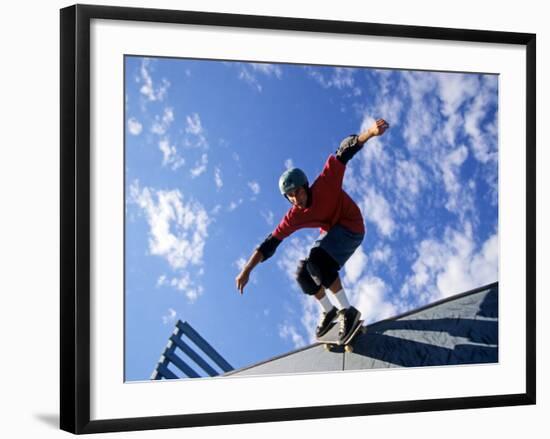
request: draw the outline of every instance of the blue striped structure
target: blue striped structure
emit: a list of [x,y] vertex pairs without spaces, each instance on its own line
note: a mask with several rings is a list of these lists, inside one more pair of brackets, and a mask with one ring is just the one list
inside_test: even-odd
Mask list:
[[[151,377],[152,380],[169,379],[176,379],[183,378],[179,376],[168,367],[171,364],[189,378],[197,378],[207,376],[213,377],[233,370],[234,368],[187,322],[177,321],[176,327]],[[196,348],[201,352],[199,354],[188,342],[192,342]],[[194,364],[193,368],[187,361],[191,360]],[[185,354],[186,358],[182,358],[181,354]],[[197,372],[198,367],[203,372]],[[216,370],[216,366],[220,371]]]

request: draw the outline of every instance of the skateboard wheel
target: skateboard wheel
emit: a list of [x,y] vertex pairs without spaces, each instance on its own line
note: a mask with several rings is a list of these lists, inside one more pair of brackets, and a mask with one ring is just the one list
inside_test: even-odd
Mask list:
[[353,347],[350,345],[346,345],[345,347],[345,351],[348,353],[352,353],[353,351]]
[[325,344],[324,347],[326,351],[331,351],[331,346],[327,344]]

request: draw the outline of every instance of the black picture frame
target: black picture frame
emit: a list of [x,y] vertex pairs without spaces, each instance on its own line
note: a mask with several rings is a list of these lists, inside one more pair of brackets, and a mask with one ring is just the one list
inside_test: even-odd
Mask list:
[[[535,183],[536,141],[536,34],[322,20],[285,17],[275,17],[202,12],[80,5],[75,5],[60,10],[60,103],[61,222],[60,320],[60,428],[76,434],[261,422],[300,420],[329,417],[342,417],[535,404],[536,398],[536,195]],[[498,43],[524,46],[526,50],[526,155],[527,159],[526,234],[526,358],[525,393],[502,395],[312,407],[157,416],[123,419],[90,420],[90,223],[91,217],[90,190],[90,23],[92,19],[121,20],[161,23],[171,23],[340,34],[346,34],[469,42]]]

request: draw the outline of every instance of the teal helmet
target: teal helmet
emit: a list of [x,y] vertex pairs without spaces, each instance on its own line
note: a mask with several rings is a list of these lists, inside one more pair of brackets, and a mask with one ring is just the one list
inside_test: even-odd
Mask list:
[[300,169],[296,168],[292,168],[285,171],[281,176],[279,180],[279,187],[281,194],[286,196],[287,193],[301,186],[308,186],[308,180],[306,174]]

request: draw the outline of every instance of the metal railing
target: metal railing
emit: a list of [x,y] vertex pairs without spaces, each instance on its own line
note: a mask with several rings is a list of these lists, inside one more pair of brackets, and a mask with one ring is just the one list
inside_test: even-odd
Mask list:
[[[151,377],[151,380],[190,378],[198,378],[206,376],[214,377],[233,370],[234,368],[201,336],[189,323],[178,320],[176,327],[169,339],[169,341]],[[170,363],[185,375],[185,377],[178,376],[173,370],[169,369]],[[188,358],[196,365],[192,367],[188,362]],[[200,352],[189,344],[190,340]],[[214,365],[221,370],[221,372],[215,369]],[[201,368],[202,372],[196,371]],[[213,364],[210,363],[206,360],[210,360]],[[186,354],[183,358],[181,354]]]

